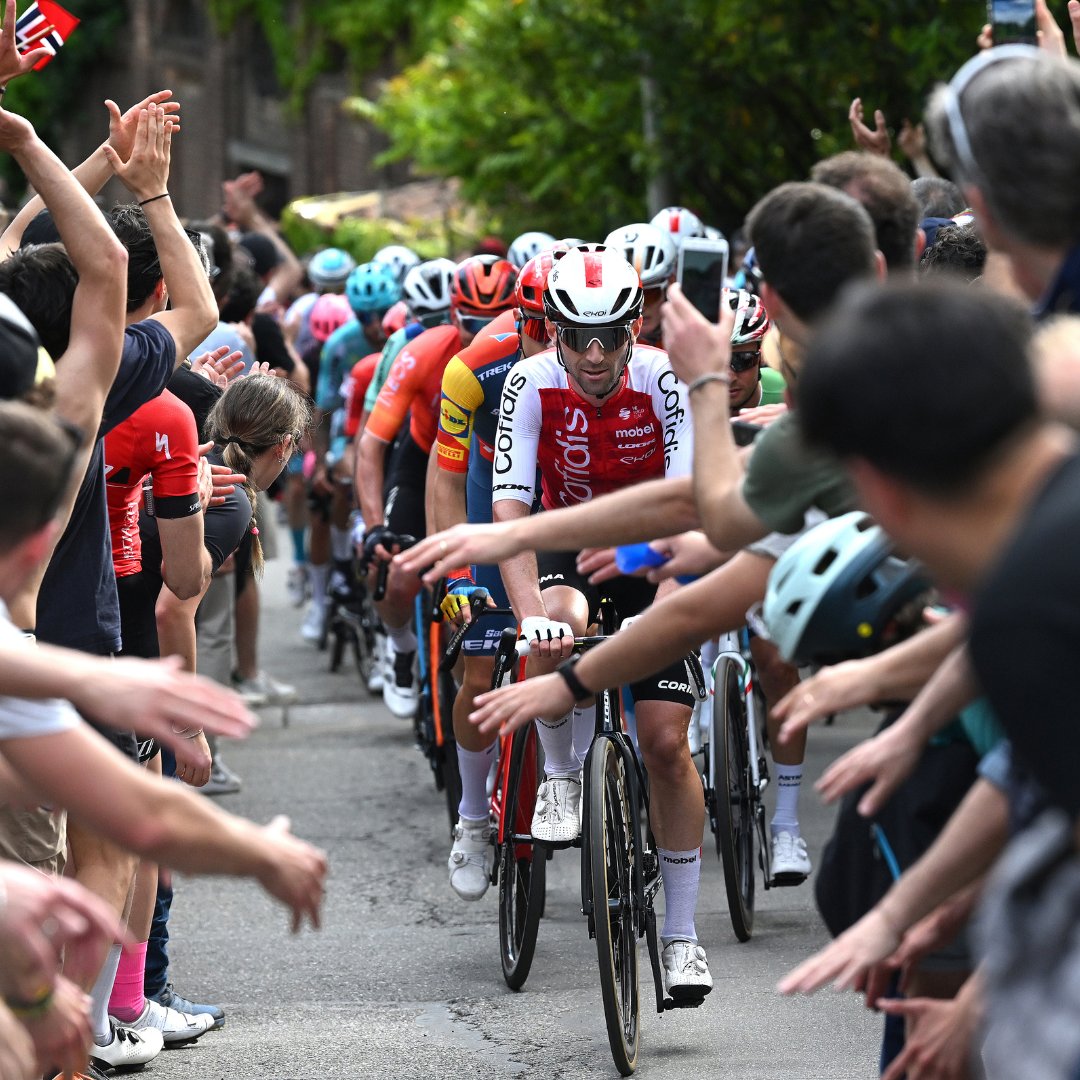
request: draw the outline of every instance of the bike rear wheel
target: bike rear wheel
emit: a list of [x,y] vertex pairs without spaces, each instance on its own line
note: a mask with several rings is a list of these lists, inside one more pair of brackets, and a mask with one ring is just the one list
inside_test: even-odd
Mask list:
[[519,990],[527,979],[535,953],[539,922],[543,910],[546,882],[546,853],[531,842],[515,842],[514,835],[527,835],[530,830],[538,782],[536,739],[533,725],[515,732],[512,740],[510,765],[503,805],[504,837],[499,847],[499,869],[498,873],[500,957],[504,979],[511,989]]
[[715,836],[717,849],[723,864],[729,913],[734,932],[739,941],[748,941],[753,931],[755,891],[754,845],[755,826],[753,797],[747,747],[747,716],[742,674],[734,658],[722,656],[717,663],[710,737],[710,754],[712,762],[712,793],[717,824]]
[[622,754],[614,741],[602,737],[594,746],[590,757],[588,840],[593,918],[608,1039],[613,1059],[620,1074],[628,1077],[637,1066],[640,1033],[637,932],[634,893],[634,873],[639,854],[634,807],[630,806],[629,783]]

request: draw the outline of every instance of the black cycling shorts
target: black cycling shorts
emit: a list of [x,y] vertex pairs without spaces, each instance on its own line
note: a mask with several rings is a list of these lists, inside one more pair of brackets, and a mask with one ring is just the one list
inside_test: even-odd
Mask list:
[[[153,659],[160,657],[155,610],[157,600],[163,583],[160,575],[144,570],[117,578],[117,591],[121,617],[122,655]],[[159,747],[155,739],[142,739],[135,733],[118,733],[123,736],[118,742],[114,735],[101,731],[128,756],[142,764],[148,761],[158,752]],[[132,753],[129,737],[136,743]]]
[[[593,619],[598,618],[601,596],[611,598],[620,621],[642,613],[654,600],[657,586],[642,578],[621,576],[599,585],[593,585],[576,568],[577,553],[568,552],[544,552],[538,554],[539,584],[541,590],[557,585],[571,587],[585,596]],[[633,701],[669,701],[693,707],[697,699],[685,660],[678,660],[660,671],[629,685]]]
[[384,520],[387,527],[396,535],[410,535],[420,541],[426,534],[425,497],[426,477],[429,457],[410,436],[401,440],[392,452],[385,495]]

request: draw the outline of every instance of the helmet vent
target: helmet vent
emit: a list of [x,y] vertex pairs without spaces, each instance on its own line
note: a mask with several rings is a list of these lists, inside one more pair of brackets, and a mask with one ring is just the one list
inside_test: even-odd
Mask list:
[[865,599],[873,595],[878,590],[878,584],[873,575],[868,575],[861,580],[856,587],[855,594],[858,599]]
[[813,572],[816,575],[824,574],[836,559],[838,552],[831,548],[823,553],[814,567]]
[[612,313],[620,312],[631,294],[631,288],[625,288],[620,291],[612,308]]
[[575,315],[580,314],[573,302],[568,292],[564,290],[558,289],[556,291],[560,301],[561,306]]
[[787,614],[793,617],[798,614],[803,602],[802,599],[796,599],[787,607]]

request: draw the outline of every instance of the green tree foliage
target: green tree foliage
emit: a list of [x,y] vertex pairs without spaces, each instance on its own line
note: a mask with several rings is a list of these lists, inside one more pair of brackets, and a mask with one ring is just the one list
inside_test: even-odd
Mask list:
[[[918,116],[933,83],[950,75],[971,53],[986,9],[980,0],[820,0],[812,5],[775,0],[644,0],[615,6],[604,0],[461,0],[457,14],[440,26],[428,25],[424,54],[387,84],[378,102],[357,102],[358,111],[376,119],[393,140],[390,158],[410,158],[421,171],[462,178],[464,195],[511,232],[526,226],[598,238],[613,225],[646,214],[645,188],[653,170],[662,170],[673,199],[697,209],[707,220],[731,230],[760,195],[782,180],[805,177],[815,159],[852,144],[846,118],[851,97],[862,96],[869,114],[882,107],[892,124]],[[640,77],[647,72],[656,80],[659,152],[645,146]]]

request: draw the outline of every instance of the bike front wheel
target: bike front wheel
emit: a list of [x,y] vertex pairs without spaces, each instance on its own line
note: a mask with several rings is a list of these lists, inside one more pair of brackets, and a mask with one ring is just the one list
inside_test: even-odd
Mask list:
[[637,932],[634,895],[634,872],[639,853],[634,813],[629,796],[629,782],[623,757],[615,741],[603,737],[594,747],[590,758],[588,819],[589,867],[593,912],[602,994],[609,1043],[615,1066],[623,1077],[632,1074],[637,1065],[640,1033]]
[[738,664],[732,657],[722,656],[717,663],[710,735],[710,756],[712,763],[712,794],[717,825],[715,836],[717,848],[723,864],[729,913],[734,932],[739,941],[748,941],[753,931],[755,891],[754,847],[755,825],[747,742],[747,713],[742,673]]

